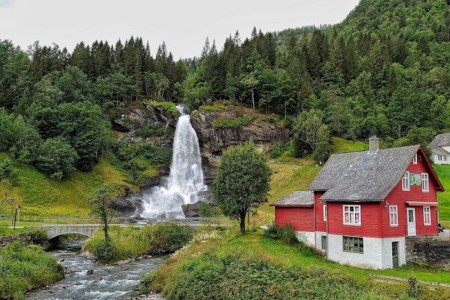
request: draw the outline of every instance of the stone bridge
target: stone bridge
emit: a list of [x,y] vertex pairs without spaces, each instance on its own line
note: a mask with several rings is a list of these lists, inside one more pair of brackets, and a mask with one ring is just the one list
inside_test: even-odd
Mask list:
[[47,225],[38,227],[45,230],[47,234],[48,240],[52,239],[61,235],[70,234],[80,234],[89,237],[91,237],[96,230],[102,226],[99,224],[61,224],[57,225]]
[[[50,225],[45,225],[34,228],[44,229],[46,231],[48,239],[52,239],[61,235],[70,234],[81,234],[90,238],[97,229],[103,226],[100,224],[54,224]],[[215,226],[219,225],[224,218],[186,218],[182,219],[146,219],[144,223],[136,223],[132,224],[128,223],[118,224],[110,224],[110,226],[114,226],[127,227],[131,226],[136,227],[142,227],[148,224],[153,225],[163,222],[172,222],[177,223],[181,225],[194,226],[194,227],[203,225],[204,224],[209,224]]]

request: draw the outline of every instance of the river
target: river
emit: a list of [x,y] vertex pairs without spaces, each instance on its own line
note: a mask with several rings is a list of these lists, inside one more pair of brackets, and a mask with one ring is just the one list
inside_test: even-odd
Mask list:
[[[129,299],[136,296],[136,291],[139,286],[139,280],[142,275],[155,269],[164,261],[165,257],[144,258],[144,259],[121,265],[104,265],[98,264],[91,260],[86,258],[80,251],[68,250],[57,250],[50,252],[65,268],[65,279],[49,286],[32,291],[26,295],[26,299],[75,299],[79,300],[84,299]],[[148,299],[163,300],[161,296],[157,295],[153,295]],[[88,270],[93,270],[93,274],[88,274]]]

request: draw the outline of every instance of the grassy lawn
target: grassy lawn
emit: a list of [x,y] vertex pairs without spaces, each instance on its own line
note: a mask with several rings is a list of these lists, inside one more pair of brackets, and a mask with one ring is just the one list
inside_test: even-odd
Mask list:
[[441,221],[447,221],[444,226],[448,227],[450,224],[450,166],[442,165],[433,165],[434,168],[440,180],[444,187],[445,191],[443,192],[438,192],[439,212],[439,216]]
[[[54,180],[46,176],[30,165],[17,162],[13,162],[14,168],[17,171],[19,179],[19,186],[12,189],[4,184],[0,184],[0,198],[12,197],[22,205],[21,216],[89,216],[89,208],[85,199],[103,184],[126,184],[124,176],[106,159],[102,159],[91,172],[75,172],[70,178],[62,180]],[[11,214],[11,206],[7,204],[0,208],[0,213]],[[8,155],[5,153],[0,153],[0,160],[5,159]]]
[[[300,270],[314,270],[321,273],[320,279],[324,284],[327,280],[335,278],[348,278],[343,281],[348,282],[350,279],[360,283],[365,292],[372,296],[366,299],[406,299],[405,295],[408,288],[408,278],[414,277],[420,281],[450,284],[450,272],[434,270],[411,266],[402,267],[392,270],[367,270],[331,262],[319,256],[309,248],[303,247],[298,244],[290,245],[283,241],[265,237],[261,229],[248,232],[244,235],[239,235],[237,227],[226,231],[218,236],[212,233],[208,234],[200,234],[199,238],[194,238],[194,242],[171,257],[161,266],[153,277],[152,290],[160,292],[164,289],[165,293],[176,288],[178,280],[195,272],[201,271],[200,275],[201,281],[189,281],[192,285],[201,284],[203,279],[209,280],[211,276],[217,280],[221,269],[220,261],[226,261],[231,257],[240,257],[256,265],[267,264],[277,266],[286,271],[296,268]],[[423,288],[422,299],[448,299],[450,295],[450,288],[443,286],[438,287],[434,286],[430,289]],[[402,281],[384,279],[381,283],[377,281],[381,276],[393,276],[405,279]],[[258,272],[247,275],[264,280],[268,279]],[[219,261],[218,265],[206,263],[211,257],[216,257],[215,261]],[[267,288],[273,285],[269,278],[265,283]],[[199,269],[191,270],[192,266],[199,264]],[[255,288],[246,280],[243,284],[250,284],[248,288]],[[419,286],[428,286],[420,282]],[[380,296],[374,298],[373,294]]]

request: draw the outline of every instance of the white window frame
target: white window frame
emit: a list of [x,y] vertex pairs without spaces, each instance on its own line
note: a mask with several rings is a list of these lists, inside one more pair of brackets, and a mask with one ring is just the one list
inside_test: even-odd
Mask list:
[[323,205],[323,221],[325,221],[326,223],[327,219],[327,205]]
[[413,158],[413,164],[417,165],[417,152]]
[[408,171],[407,170],[402,178],[402,191],[410,191],[410,172]]
[[425,192],[429,192],[429,177],[428,173],[421,173],[421,181],[422,191]]
[[389,207],[389,213],[390,227],[398,227],[398,209],[397,205],[392,205],[390,206]]
[[[361,205],[343,205],[343,224],[346,225],[357,226],[361,226],[362,221],[361,210]],[[348,214],[348,218],[346,218],[347,213]]]
[[431,225],[431,210],[430,206],[424,206],[423,209],[424,225],[428,225],[427,226]]

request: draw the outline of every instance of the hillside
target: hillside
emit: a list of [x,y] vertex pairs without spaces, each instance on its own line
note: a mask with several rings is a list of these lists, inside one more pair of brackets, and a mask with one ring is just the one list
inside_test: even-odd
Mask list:
[[[21,204],[21,215],[30,217],[35,216],[46,217],[55,216],[59,217],[64,216],[89,216],[89,207],[86,200],[93,192],[104,184],[113,184],[121,186],[126,184],[124,175],[106,159],[102,159],[90,172],[76,172],[69,178],[61,181],[49,178],[30,165],[14,162],[13,166],[17,173],[20,186],[12,188],[6,184],[0,185],[0,194],[14,198],[14,200]],[[0,208],[0,214],[11,214],[11,206],[6,204]],[[8,156],[4,153],[0,153],[0,160],[4,159]]]

